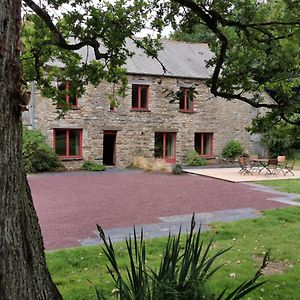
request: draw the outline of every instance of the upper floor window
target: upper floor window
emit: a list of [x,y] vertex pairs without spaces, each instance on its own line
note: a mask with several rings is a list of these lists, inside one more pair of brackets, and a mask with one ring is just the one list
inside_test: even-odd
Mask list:
[[132,110],[139,110],[143,111],[148,110],[148,92],[149,86],[145,85],[132,84]]
[[76,93],[76,89],[72,83],[73,82],[67,81],[65,82],[58,82],[58,89],[60,93],[61,97],[60,101],[59,106],[63,106],[65,103],[73,108],[78,108],[78,98]]
[[193,95],[193,88],[180,88],[179,107],[179,111],[186,112],[190,112],[194,110]]
[[54,145],[55,153],[61,157],[64,158],[81,158],[82,156],[82,129],[54,129]]
[[201,156],[208,157],[212,157],[213,155],[213,133],[195,133],[195,149],[199,154]]

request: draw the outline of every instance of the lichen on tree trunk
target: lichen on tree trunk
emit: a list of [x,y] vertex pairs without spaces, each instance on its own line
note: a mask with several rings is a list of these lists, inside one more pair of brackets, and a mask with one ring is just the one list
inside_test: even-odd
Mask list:
[[22,138],[21,109],[20,103],[21,71],[18,45],[21,21],[21,0],[8,0],[0,2],[0,299],[12,299],[16,300],[23,299],[63,299],[52,280],[46,264],[42,238],[37,216],[34,208],[31,194],[22,162],[22,154],[21,150]]

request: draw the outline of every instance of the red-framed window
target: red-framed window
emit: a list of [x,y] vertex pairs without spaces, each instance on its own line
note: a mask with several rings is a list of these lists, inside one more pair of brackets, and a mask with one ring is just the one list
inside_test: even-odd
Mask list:
[[190,112],[194,111],[194,105],[193,88],[180,88],[179,107],[179,111],[184,112]]
[[54,146],[55,152],[59,157],[64,158],[82,158],[82,129],[54,129]]
[[155,138],[154,157],[157,158],[161,158],[170,163],[175,163],[176,161],[176,133],[164,132],[156,132],[155,134]]
[[133,84],[132,87],[132,110],[144,111],[148,111],[148,106],[149,90],[149,86],[147,85],[143,85]]
[[204,132],[206,133],[195,133],[195,149],[199,154],[200,156],[207,157],[213,157],[213,133],[208,133]]
[[76,89],[73,83],[69,81],[65,81],[67,82],[58,82],[58,88],[60,95],[60,100],[58,104],[60,106],[64,106],[62,105],[66,104],[72,108],[78,108],[78,98],[76,93]]

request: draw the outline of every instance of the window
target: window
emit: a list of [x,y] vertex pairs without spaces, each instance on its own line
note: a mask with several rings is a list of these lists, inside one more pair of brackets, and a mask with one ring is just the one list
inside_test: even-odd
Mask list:
[[80,129],[54,129],[54,144],[55,152],[58,156],[68,158],[81,158],[82,156],[82,130]]
[[208,157],[212,157],[213,155],[213,133],[195,133],[195,149],[199,154],[201,156]]
[[155,143],[154,154],[155,158],[161,158],[166,160],[167,162],[174,163],[176,162],[176,133],[168,133],[156,132],[155,135]]
[[179,105],[179,111],[186,112],[192,112],[193,110],[193,88],[180,88]]
[[145,85],[141,85],[133,84],[132,87],[132,110],[137,110],[144,111],[148,110],[148,90],[149,86]]
[[72,82],[67,81],[65,82],[58,82],[58,88],[60,95],[60,99],[58,105],[60,106],[64,106],[65,104],[69,105],[73,108],[78,108],[78,98],[76,94],[76,90]]

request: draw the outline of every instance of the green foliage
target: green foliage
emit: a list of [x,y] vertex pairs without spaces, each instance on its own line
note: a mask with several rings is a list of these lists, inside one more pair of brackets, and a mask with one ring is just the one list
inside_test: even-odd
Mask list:
[[[296,1],[287,1],[283,0],[275,1],[243,1],[230,0],[232,1],[198,1],[198,5],[185,11],[181,5],[175,6],[172,0],[174,14],[170,13],[165,5],[166,15],[172,24],[171,18],[176,16],[178,21],[174,27],[175,33],[170,36],[174,39],[195,42],[208,42],[210,49],[214,52],[214,57],[208,61],[207,65],[213,68],[217,65],[221,71],[216,82],[216,72],[214,76],[214,85],[210,79],[207,83],[213,88],[214,94],[217,90],[220,96],[230,100],[235,98],[259,106],[269,101],[265,99],[261,92],[265,91],[273,98],[270,107],[277,116],[282,116],[299,126],[300,122],[299,110],[300,106],[299,98],[300,94],[300,72],[299,54],[300,28],[299,24],[300,14],[300,3]],[[209,11],[210,18],[203,17]]]
[[[55,82],[69,80],[76,88],[75,94],[80,97],[85,91],[86,86],[90,84],[97,86],[102,79],[117,85],[117,89],[110,95],[111,102],[118,102],[119,98],[124,97],[127,86],[127,78],[124,66],[127,58],[134,54],[129,51],[127,45],[129,37],[138,48],[143,48],[146,52],[155,57],[160,44],[158,39],[152,38],[135,39],[134,35],[145,27],[145,22],[149,19],[147,13],[149,5],[146,1],[138,0],[131,3],[125,0],[117,0],[112,3],[108,1],[99,1],[95,4],[92,0],[79,1],[75,0],[68,1],[64,0],[55,2],[45,1],[45,6],[41,7],[46,15],[51,10],[51,17],[55,14],[55,28],[66,42],[58,45],[57,34],[53,35],[45,21],[35,13],[25,13],[22,30],[22,38],[26,46],[26,50],[21,56],[24,74],[24,78],[27,82],[36,81],[39,89],[56,104],[60,107],[60,112],[64,113],[69,107],[60,105],[61,97]],[[67,48],[67,44],[78,46],[75,52]],[[68,10],[64,9],[67,2]]]
[[205,166],[207,163],[206,159],[200,157],[198,152],[195,150],[193,150],[189,152],[185,160],[185,164],[189,166]]
[[24,127],[23,132],[23,146],[22,150],[23,158],[24,163],[26,172],[30,173],[34,172],[38,172],[51,171],[55,170],[58,168],[64,168],[58,159],[56,154],[54,153],[52,148],[46,143],[46,139],[39,130],[36,129],[30,130]]
[[201,24],[199,24],[183,23],[179,29],[175,30],[169,37],[173,40],[191,42],[195,42],[199,43],[199,42],[203,43],[207,43],[213,38],[213,34],[205,25]]
[[222,157],[226,158],[230,158],[233,159],[242,154],[244,149],[243,148],[240,143],[241,142],[234,140],[230,140],[225,146],[222,152]]
[[92,161],[85,161],[82,166],[81,168],[82,170],[95,171],[105,171],[106,168],[105,167],[103,164],[99,164]]
[[172,169],[172,173],[175,175],[181,175],[183,171],[183,169],[181,165],[179,164],[177,164],[173,166]]
[[284,155],[291,158],[295,156],[298,149],[300,149],[300,127],[286,123],[287,122],[283,121],[272,112],[268,112],[265,116],[254,119],[251,128],[248,128],[249,132],[260,133],[263,135],[262,144],[268,148],[270,156],[275,158],[279,155]]
[[[111,265],[107,268],[118,292],[118,299],[123,300],[143,299],[144,300],[171,300],[175,299],[179,300],[218,299],[239,299],[246,295],[264,283],[264,282],[256,283],[262,274],[262,270],[266,267],[270,252],[266,252],[262,265],[252,278],[245,281],[225,297],[226,288],[223,290],[217,298],[207,287],[207,283],[222,266],[214,266],[215,262],[223,253],[227,252],[230,248],[218,251],[213,254],[210,253],[213,242],[212,239],[206,247],[200,237],[200,227],[197,232],[195,229],[196,224],[193,216],[191,223],[190,231],[183,245],[181,242],[181,232],[176,236],[169,235],[166,243],[164,252],[161,258],[159,269],[153,269],[147,265],[147,253],[142,230],[139,239],[135,230],[133,240],[130,236],[126,242],[127,254],[129,261],[129,266],[126,266],[126,270],[124,273],[118,262],[115,249],[110,239],[106,237],[102,228],[98,226],[100,236],[104,243],[103,250]],[[99,289],[95,287],[98,299],[106,299]]]

